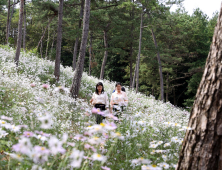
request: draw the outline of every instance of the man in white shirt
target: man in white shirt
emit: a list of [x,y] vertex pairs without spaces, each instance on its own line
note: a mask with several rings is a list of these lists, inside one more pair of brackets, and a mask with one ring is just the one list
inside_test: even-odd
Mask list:
[[128,104],[128,98],[125,92],[121,90],[122,86],[121,87],[121,83],[117,82],[119,83],[116,83],[116,89],[114,93],[112,93],[110,105],[111,105],[111,113],[113,110],[114,105],[117,105],[121,107],[122,106],[127,106]]

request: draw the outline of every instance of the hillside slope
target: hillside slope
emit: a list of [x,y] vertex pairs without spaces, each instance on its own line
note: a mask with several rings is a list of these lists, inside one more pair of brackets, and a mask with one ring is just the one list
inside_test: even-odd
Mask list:
[[[55,87],[53,74],[54,64],[53,62],[41,59],[32,54],[21,54],[19,66],[17,71],[13,62],[14,50],[7,47],[0,47],[0,129],[0,148],[4,153],[0,158],[0,165],[14,169],[17,167],[33,169],[40,167],[48,169],[69,169],[76,167],[80,169],[109,169],[144,169],[149,167],[155,169],[174,169],[177,162],[179,148],[186,129],[192,130],[186,126],[189,118],[189,112],[175,107],[171,103],[166,103],[156,100],[152,96],[148,97],[125,88],[129,99],[129,105],[120,124],[114,125],[111,115],[104,124],[99,125],[95,125],[95,119],[91,112],[92,107],[88,103],[87,99],[91,97],[96,85],[100,80],[84,73],[81,84],[80,95],[82,99],[73,100],[68,93],[72,80],[74,74],[71,67],[61,67],[60,87]],[[104,80],[105,91],[110,95],[115,87],[115,82]],[[9,154],[15,161],[9,161]]]

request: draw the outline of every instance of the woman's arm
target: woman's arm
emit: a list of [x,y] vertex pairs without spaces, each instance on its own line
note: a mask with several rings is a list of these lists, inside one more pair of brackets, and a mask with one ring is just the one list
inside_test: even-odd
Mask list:
[[95,93],[93,93],[93,95],[91,99],[90,100],[90,104],[94,103],[93,102]]
[[110,106],[110,112],[112,113],[114,101],[113,103],[113,94],[111,95]]

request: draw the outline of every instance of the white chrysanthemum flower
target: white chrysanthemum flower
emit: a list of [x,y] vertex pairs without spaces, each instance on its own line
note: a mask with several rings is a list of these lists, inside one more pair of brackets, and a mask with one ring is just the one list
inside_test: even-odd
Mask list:
[[98,145],[103,141],[98,137],[94,137],[89,139],[88,138],[88,142],[93,145],[96,145],[94,144]]
[[157,144],[152,144],[148,147],[151,148],[155,148],[159,145]]
[[124,140],[124,136],[122,136],[122,134],[118,132],[114,133],[115,132],[111,132],[111,135],[113,138],[117,138],[121,140]]
[[166,147],[170,146],[170,143],[166,143],[165,142],[164,147]]
[[169,167],[169,164],[165,163],[160,163],[159,166],[165,169],[169,169],[170,165]]
[[51,136],[49,140],[48,139],[48,143],[51,153],[55,155],[58,153],[65,153],[65,150],[62,146],[63,142],[59,141],[55,136]]
[[20,131],[20,127],[18,126],[12,125],[11,128],[12,131],[16,132]]
[[102,154],[95,153],[92,155],[92,159],[95,161],[96,160],[103,162],[105,162],[107,160],[106,156],[100,155]]
[[49,115],[45,115],[47,116],[37,118],[41,121],[41,126],[40,127],[44,129],[51,129],[52,128],[53,120],[52,122],[52,117]]
[[82,161],[84,154],[84,152],[82,151],[80,151],[74,148],[72,151],[72,152],[70,156],[71,161],[70,165],[74,168],[80,168],[81,166]]
[[141,157],[137,159],[133,159],[132,162],[134,164],[149,164],[152,162],[150,160],[146,159],[145,159],[142,157]]
[[160,167],[155,166],[157,165],[146,165],[148,166],[144,165],[142,167],[141,165],[141,170],[162,170],[162,168]]

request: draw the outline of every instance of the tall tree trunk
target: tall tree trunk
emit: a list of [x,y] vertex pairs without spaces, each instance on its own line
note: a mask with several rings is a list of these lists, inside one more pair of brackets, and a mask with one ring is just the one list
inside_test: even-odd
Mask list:
[[77,65],[73,80],[72,85],[70,90],[72,98],[77,98],[79,92],[81,81],[83,70],[84,65],[85,53],[87,43],[87,39],[89,30],[90,10],[90,0],[85,0],[84,14],[83,23],[82,37],[80,49]]
[[176,90],[174,86],[173,90],[173,94],[174,102],[175,107],[177,105],[176,100],[176,95],[175,90]]
[[205,66],[205,69],[199,86],[197,92],[195,101],[192,108],[189,122],[188,126],[192,128],[192,131],[187,131],[185,136],[176,170],[221,170],[222,168],[222,106],[222,52],[222,7],[221,8],[220,13],[214,33],[213,39]]
[[60,70],[61,51],[62,37],[62,27],[63,11],[63,6],[64,0],[59,0],[59,5],[58,20],[57,38],[56,51],[55,67],[54,72],[55,77],[58,83],[59,80],[60,72]]
[[130,88],[132,88],[133,78],[133,59],[132,61],[133,55],[133,46],[131,45],[133,45],[131,42],[130,53]]
[[24,0],[20,0],[20,7],[19,18],[18,31],[17,42],[17,46],[16,50],[15,59],[14,58],[16,65],[17,66],[18,66],[20,53],[22,40],[22,30],[23,20],[23,16],[24,8],[23,10],[24,6]]
[[166,102],[168,102],[169,88],[169,73],[167,73],[167,84],[166,97]]
[[159,51],[155,35],[153,29],[151,29],[152,35],[156,50],[157,50],[157,54],[158,66],[159,70],[160,82],[160,90],[161,88],[160,92],[161,96],[161,100],[164,101],[164,87],[163,82],[162,67],[160,57]]
[[93,35],[91,32],[90,41],[89,54],[89,75],[91,75],[91,70],[92,56],[92,35]]
[[56,34],[54,30],[52,45],[51,47],[50,58],[51,60],[52,56],[52,52],[54,45],[55,38],[55,34]]
[[7,18],[6,31],[6,42],[8,45],[9,33],[9,27],[10,13],[10,0],[8,0],[8,11]]
[[[77,33],[77,36],[75,42],[73,54],[73,64],[72,65],[74,71],[76,67],[76,61],[78,49],[79,41],[79,33]],[[81,7],[80,12],[79,27],[78,25],[79,31],[81,29],[81,25],[83,16],[84,4],[84,0],[81,0]]]
[[[130,88],[132,88],[133,78],[133,48],[134,34],[133,36],[134,26],[132,22],[131,29],[131,37],[130,52],[130,57],[129,55],[130,59]],[[132,9],[131,20],[134,20],[134,11],[135,7],[133,5]],[[134,0],[133,0],[133,2],[134,4]]]
[[138,92],[139,88],[139,72],[140,58],[141,51],[142,39],[143,24],[143,11],[141,14],[140,32],[139,41],[139,48],[138,52],[137,63],[136,68],[137,66],[136,71],[136,81],[137,79],[136,84],[136,94]]
[[8,28],[9,33],[8,34],[7,42],[8,44],[10,31],[11,25],[11,20],[14,12],[15,0],[14,0],[12,8],[12,10],[9,21]]
[[104,75],[105,67],[108,55],[108,42],[107,31],[105,28],[104,33],[104,45],[105,49],[103,61],[102,63],[100,75],[100,79],[103,79],[104,77]]
[[[40,46],[40,50],[41,58],[43,58],[43,52],[42,54],[43,49],[42,51],[43,45],[42,41],[41,40]],[[42,28],[42,33],[43,31],[43,26]]]
[[137,69],[137,63],[136,61],[135,70],[134,68],[134,73],[132,85],[132,89],[134,89],[136,81],[136,77]]
[[[56,15],[53,15],[51,19],[49,21],[45,29],[41,38],[39,42],[38,41],[37,49],[38,51],[39,46],[43,39],[45,35],[46,31],[48,28],[51,22]],[[59,27],[59,26],[58,25],[58,27]]]
[[[50,26],[49,24],[48,32],[48,36],[46,50],[45,59],[48,59],[48,50],[49,46],[50,34]],[[48,18],[48,20],[49,20],[49,19]]]
[[23,49],[25,53],[26,51],[26,40],[25,42],[26,38],[26,9],[25,0],[24,1],[24,24],[23,37]]
[[[151,29],[153,41],[154,41],[154,44],[157,51],[157,58],[159,71],[160,81],[160,88],[161,100],[164,101],[164,87],[163,82],[162,67],[160,57],[159,51],[156,39],[155,34],[153,30],[154,29]],[[151,14],[147,13],[148,18],[150,19],[150,15]]]

